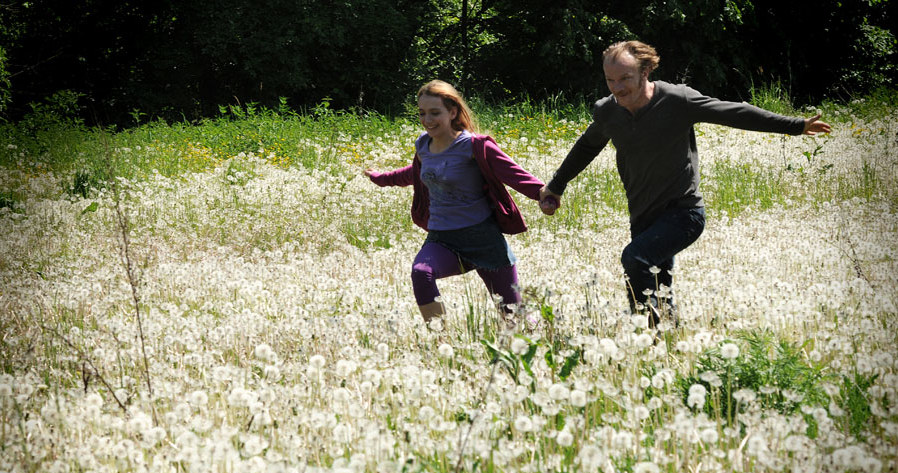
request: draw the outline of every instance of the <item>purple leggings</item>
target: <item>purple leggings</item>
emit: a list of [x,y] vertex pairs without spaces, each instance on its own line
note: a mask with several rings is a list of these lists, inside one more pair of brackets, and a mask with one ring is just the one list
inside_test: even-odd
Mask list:
[[[455,253],[439,244],[427,241],[417,255],[413,264],[411,274],[414,293],[418,305],[425,305],[435,301],[440,294],[436,284],[436,280],[450,276],[462,274],[474,268],[463,265]],[[518,278],[515,264],[493,270],[476,268],[478,274],[491,294],[497,294],[502,297],[503,306],[510,304],[519,304],[521,300],[521,295],[518,289]]]

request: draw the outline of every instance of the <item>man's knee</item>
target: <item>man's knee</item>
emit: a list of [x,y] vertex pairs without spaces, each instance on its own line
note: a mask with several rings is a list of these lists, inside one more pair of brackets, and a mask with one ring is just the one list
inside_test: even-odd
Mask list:
[[630,273],[645,267],[644,259],[637,252],[635,247],[632,244],[625,247],[621,255],[621,263],[626,273]]

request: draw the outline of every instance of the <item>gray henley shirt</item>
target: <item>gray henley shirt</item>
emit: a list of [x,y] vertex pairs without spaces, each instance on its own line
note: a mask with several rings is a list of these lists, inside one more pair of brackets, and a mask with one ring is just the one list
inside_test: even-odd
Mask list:
[[626,193],[630,215],[631,228],[645,228],[667,207],[699,207],[704,205],[699,186],[698,153],[693,125],[701,122],[718,124],[747,130],[797,135],[803,133],[804,119],[782,116],[746,103],[728,102],[705,96],[685,85],[676,85],[661,81],[654,81],[655,87],[651,101],[634,115],[618,104],[611,94],[594,104],[593,121],[579,138],[555,173],[547,188],[560,196],[569,182],[588,166],[610,140],[616,148],[616,162]]

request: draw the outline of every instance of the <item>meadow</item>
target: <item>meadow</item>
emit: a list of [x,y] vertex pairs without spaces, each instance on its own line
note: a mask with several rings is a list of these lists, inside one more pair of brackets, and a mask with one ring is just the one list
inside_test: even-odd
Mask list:
[[[556,216],[542,216],[536,203],[513,193],[531,229],[507,239],[517,255],[525,298],[512,328],[501,318],[475,273],[439,281],[448,315],[442,331],[426,330],[417,311],[409,278],[411,262],[425,236],[410,220],[411,188],[378,188],[361,175],[364,168],[391,169],[409,163],[420,128],[414,119],[330,110],[327,102],[304,112],[223,106],[220,117],[196,123],[140,122],[127,129],[89,129],[77,121],[38,107],[31,118],[0,129],[0,471],[343,472],[702,472],[723,471],[886,472],[898,470],[898,108],[871,99],[821,107],[834,133],[815,137],[787,137],[701,124],[696,128],[709,221],[700,240],[677,257],[675,283],[681,325],[662,324],[656,332],[628,311],[619,257],[629,237],[627,210],[610,146],[569,186]],[[518,163],[546,181],[590,120],[586,108],[526,102],[504,107],[474,106],[483,126]]]

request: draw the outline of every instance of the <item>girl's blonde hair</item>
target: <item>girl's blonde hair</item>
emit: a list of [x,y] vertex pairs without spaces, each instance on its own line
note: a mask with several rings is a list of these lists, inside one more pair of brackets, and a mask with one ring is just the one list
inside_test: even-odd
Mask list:
[[458,111],[451,123],[452,128],[457,131],[467,130],[471,132],[478,132],[478,127],[471,110],[458,90],[448,83],[440,80],[434,80],[422,86],[419,90],[416,96],[419,100],[422,95],[427,95],[440,98],[448,111],[454,108]]

